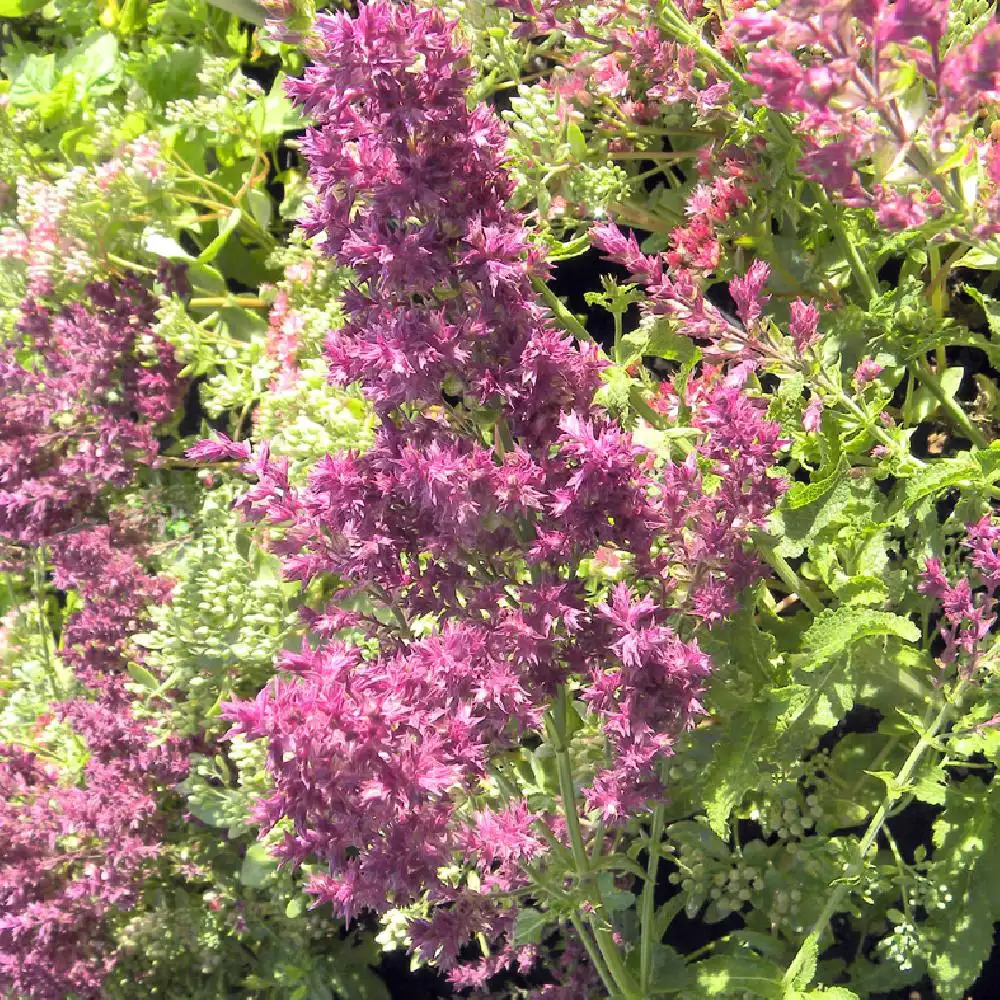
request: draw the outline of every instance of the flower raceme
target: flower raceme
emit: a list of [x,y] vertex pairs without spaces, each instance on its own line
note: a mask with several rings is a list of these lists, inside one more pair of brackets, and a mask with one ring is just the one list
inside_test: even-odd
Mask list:
[[[543,731],[550,704],[565,689],[573,693],[605,753],[581,776],[587,808],[578,821],[594,842],[659,793],[657,763],[698,713],[709,662],[694,634],[727,614],[758,568],[744,550],[749,531],[762,523],[781,486],[770,474],[778,432],[742,389],[742,378],[708,372],[694,412],[699,444],[678,463],[647,451],[594,404],[604,362],[594,344],[574,342],[554,327],[531,288],[546,270],[519,217],[504,205],[512,186],[502,164],[503,128],[491,111],[465,103],[471,72],[447,22],[437,13],[381,2],[360,7],[357,17],[320,16],[316,62],[288,90],[317,123],[303,143],[317,195],[305,226],[357,281],[345,297],[346,322],[325,344],[333,379],[359,385],[381,420],[370,450],[326,456],[315,465],[306,488],[292,488],[286,463],[219,437],[196,447],[194,457],[240,459],[257,480],[238,504],[247,518],[267,523],[288,577],[340,581],[334,601],[307,614],[311,635],[256,700],[226,706],[235,731],[269,741],[273,793],[259,805],[266,825],[291,822],[277,854],[293,863],[318,858],[328,871],[312,878],[311,891],[345,916],[413,905],[410,940],[422,956],[435,959],[460,986],[476,986],[507,966],[530,967],[538,949],[513,944],[514,899],[529,886],[527,869],[549,864],[546,838],[565,838],[567,826],[553,799],[531,806],[496,782],[500,758]],[[613,554],[620,578],[612,590],[594,583],[582,567],[597,553]],[[463,857],[478,868],[478,890],[444,875]],[[478,962],[459,963],[459,952],[477,933],[491,948]]]
[[52,673],[52,713],[70,725],[86,756],[76,767],[56,765],[17,745],[0,745],[0,990],[40,1000],[103,996],[102,983],[117,960],[108,919],[137,900],[147,870],[161,847],[160,788],[174,786],[187,772],[185,748],[175,739],[152,745],[150,728],[136,716],[126,685],[130,637],[142,628],[148,605],[168,599],[170,584],[144,570],[144,535],[119,511],[108,509],[108,492],[130,485],[137,464],[153,462],[158,449],[153,428],[172,412],[182,388],[177,366],[163,344],[145,365],[134,353],[138,338],[149,330],[154,316],[153,299],[136,281],[88,287],[88,303],[73,303],[56,312],[31,299],[22,304],[18,342],[0,344],[0,564],[12,572],[24,571],[32,551],[52,568],[52,585],[78,598],[62,624],[59,646],[49,649],[48,622],[40,618],[45,660],[58,658],[74,678],[64,692]]
[[[964,43],[948,45],[949,0],[795,0],[771,11],[754,9],[738,14],[727,27],[727,36],[750,46],[748,81],[761,90],[761,102],[773,110],[797,116],[799,137],[804,145],[800,168],[849,205],[873,208],[882,227],[893,230],[915,227],[948,211],[956,214],[959,229],[981,239],[997,233],[994,142],[975,143],[970,130],[981,104],[1000,97],[1000,25],[990,23]],[[981,175],[978,183],[950,184],[945,163],[954,168],[969,166]],[[866,187],[857,166],[871,161],[878,183]]]
[[952,663],[961,655],[965,656],[968,675],[973,675],[980,659],[983,643],[995,625],[997,596],[1000,591],[1000,528],[988,515],[967,527],[963,547],[968,551],[973,573],[951,584],[939,559],[933,558],[927,560],[918,589],[938,602],[943,616],[940,631],[944,644],[941,660],[946,666]]

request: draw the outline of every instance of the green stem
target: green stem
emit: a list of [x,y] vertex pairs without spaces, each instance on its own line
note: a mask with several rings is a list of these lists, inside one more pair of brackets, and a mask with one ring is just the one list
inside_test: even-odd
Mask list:
[[989,443],[987,439],[981,431],[973,425],[968,416],[955,400],[945,392],[937,375],[931,371],[925,360],[919,358],[916,362],[917,374],[938,401],[954,426],[978,448],[987,448]]
[[258,297],[229,295],[214,297],[197,297],[189,299],[187,305],[192,308],[208,308],[220,307],[229,308],[233,307],[252,308],[267,308],[270,304],[266,299]]
[[849,237],[843,227],[840,215],[833,206],[825,192],[817,183],[810,184],[827,224],[846,257],[856,281],[861,287],[869,302],[878,295],[877,281],[862,260],[855,244]]
[[648,859],[647,870],[640,905],[640,990],[643,997],[647,996],[651,983],[653,946],[657,943],[653,939],[655,916],[655,888],[659,869],[660,853],[665,817],[665,805],[660,801],[654,809],[649,836]]
[[61,701],[64,696],[62,690],[50,652],[51,635],[46,627],[46,613],[44,597],[44,554],[40,547],[34,551],[33,582],[33,587],[38,619],[37,624],[38,635],[42,647],[44,666],[52,688],[53,696]]
[[532,277],[532,283],[535,289],[552,312],[558,322],[570,333],[582,340],[593,341],[592,337],[583,325],[551,290],[545,281],[537,277]]
[[786,560],[775,550],[771,542],[762,535],[757,534],[754,538],[755,543],[779,577],[792,591],[798,595],[808,610],[814,614],[819,614],[824,608],[823,602],[799,576]]
[[[969,682],[963,678],[956,686],[952,697],[945,702],[924,732],[892,781],[881,804],[872,819],[860,843],[859,856],[863,862],[879,835],[892,807],[912,777],[923,755],[934,743],[937,735],[961,700]],[[837,910],[850,888],[848,882],[841,882],[832,889],[823,908],[788,968],[782,980],[782,987],[787,990],[794,985],[801,990],[806,984],[796,982],[806,964],[811,946],[818,945],[821,936],[833,915]],[[933,714],[932,708],[927,718]]]
[[572,924],[584,946],[592,963],[597,971],[602,982],[610,997],[618,997],[618,992],[615,983],[595,943],[591,938],[589,931],[579,916],[574,914],[570,918]]
[[[567,693],[565,685],[561,685],[551,713],[551,736],[556,757],[560,791],[577,877],[581,886],[585,886],[592,881],[592,872],[581,829],[571,762],[566,734]],[[591,917],[590,921],[596,944],[616,988],[612,996],[626,1000],[639,1000],[640,994],[633,979],[625,967],[617,946],[607,928],[600,926],[597,918]]]
[[853,398],[845,392],[839,382],[834,380],[823,371],[817,378],[817,382],[844,405],[866,429],[870,433],[890,452],[895,454],[902,464],[910,464],[921,469],[926,463],[900,447],[898,443],[879,426]]
[[679,40],[693,48],[723,77],[734,83],[744,83],[742,74],[712,46],[705,41],[701,34],[672,0],[664,0],[660,12],[667,28],[674,33]]
[[109,252],[104,255],[108,261],[129,270],[151,275],[157,274],[156,269],[143,266]]

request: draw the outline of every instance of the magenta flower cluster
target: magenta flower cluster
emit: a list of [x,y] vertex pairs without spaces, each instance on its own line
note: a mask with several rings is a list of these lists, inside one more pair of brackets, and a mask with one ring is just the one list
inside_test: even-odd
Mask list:
[[[151,462],[157,451],[153,428],[174,411],[180,389],[177,366],[166,343],[160,344],[158,356],[144,363],[134,353],[138,336],[147,332],[155,319],[155,301],[136,281],[126,280],[121,287],[94,284],[88,287],[89,304],[71,303],[56,313],[33,298],[24,303],[15,341],[0,344],[0,544],[37,545],[80,521],[106,487],[120,487],[131,481],[136,462]],[[41,364],[22,360],[35,356]]]
[[977,668],[981,645],[995,625],[997,597],[1000,592],[1000,527],[988,515],[967,527],[963,547],[967,550],[974,573],[962,577],[955,583],[950,582],[939,559],[927,559],[918,590],[938,601],[942,618],[939,631],[945,643],[940,660],[945,664],[951,664],[960,656],[964,656],[966,672],[971,675]]
[[18,341],[0,345],[0,555],[11,571],[24,570],[35,551],[52,567],[52,585],[80,599],[62,624],[58,654],[51,640],[46,657],[57,655],[76,677],[71,691],[54,690],[51,713],[70,723],[86,755],[81,776],[65,773],[19,746],[0,745],[0,990],[41,1000],[64,1000],[65,996],[96,997],[116,958],[106,927],[111,914],[134,903],[162,836],[158,790],[175,784],[187,771],[185,748],[170,740],[154,746],[147,725],[135,717],[126,687],[129,637],[143,628],[147,607],[169,597],[170,583],[144,570],[143,530],[111,504],[113,491],[132,482],[137,462],[152,462],[157,452],[154,426],[172,412],[183,386],[166,346],[144,364],[135,355],[137,339],[150,331],[154,299],[135,281],[89,287],[89,301],[54,312],[31,300],[23,304]]
[[[322,577],[340,584],[334,601],[308,615],[313,640],[284,657],[282,673],[253,701],[228,705],[235,732],[269,741],[273,793],[259,806],[265,824],[292,823],[277,853],[291,863],[320,859],[328,873],[313,877],[311,891],[346,917],[424,900],[429,916],[410,925],[414,948],[472,987],[507,966],[530,967],[537,949],[512,946],[513,907],[490,896],[525,887],[524,866],[545,863],[543,833],[566,835],[556,815],[484,797],[496,757],[538,730],[555,695],[566,684],[602,724],[611,755],[586,778],[584,827],[592,834],[599,815],[610,829],[659,793],[656,765],[697,713],[710,662],[692,635],[732,611],[737,594],[757,573],[744,548],[750,529],[761,525],[781,486],[771,475],[778,430],[733,379],[712,372],[695,410],[698,444],[683,462],[656,458],[600,410],[594,400],[605,363],[593,343],[576,343],[555,327],[536,299],[531,282],[546,270],[519,217],[504,206],[512,186],[503,164],[504,130],[490,110],[466,106],[471,68],[440,14],[377,1],[356,15],[320,16],[317,62],[288,90],[317,123],[303,143],[317,195],[306,227],[358,280],[345,299],[347,323],[329,336],[325,352],[335,381],[360,384],[381,422],[368,452],[327,456],[316,465],[305,489],[290,485],[286,464],[221,438],[197,446],[195,457],[241,459],[258,480],[239,504],[247,517],[268,523],[287,576],[307,582]],[[582,566],[595,556],[620,565],[618,584],[595,595]],[[439,875],[462,856],[478,867],[481,887],[475,891]],[[489,957],[460,964],[460,950],[478,933],[491,943]]]
[[[765,106],[796,116],[803,149],[799,167],[849,205],[873,208],[882,226],[891,230],[916,226],[948,209],[959,207],[960,192],[952,191],[936,176],[940,166],[959,148],[980,105],[1000,99],[1000,25],[991,24],[966,43],[942,52],[950,10],[949,0],[792,0],[772,10],[749,10],[735,17],[726,30],[751,47],[747,80],[760,88]],[[865,185],[858,165],[874,160],[885,165],[887,156],[898,169],[881,184]],[[980,206],[974,234],[982,239],[996,233],[995,203],[987,197]],[[923,78],[929,96],[915,103],[906,94],[914,67]]]

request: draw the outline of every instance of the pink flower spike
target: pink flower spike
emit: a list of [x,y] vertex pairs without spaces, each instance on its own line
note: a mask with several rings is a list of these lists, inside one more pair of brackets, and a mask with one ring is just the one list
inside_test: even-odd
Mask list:
[[870,358],[865,358],[857,367],[852,378],[855,385],[859,389],[872,382],[881,374],[884,367]]

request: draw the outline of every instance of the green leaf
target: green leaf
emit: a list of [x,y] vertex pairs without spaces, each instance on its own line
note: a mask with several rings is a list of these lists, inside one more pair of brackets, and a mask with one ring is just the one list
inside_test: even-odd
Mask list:
[[294,896],[287,904],[285,910],[285,915],[290,919],[296,919],[304,912],[305,906],[305,899],[301,896]]
[[586,140],[582,131],[578,125],[574,122],[570,122],[567,128],[567,140],[574,156],[577,160],[582,161],[587,159],[589,152]]
[[857,575],[834,587],[834,591],[838,599],[842,604],[861,605],[876,605],[885,602],[889,596],[889,591],[884,581],[880,578],[867,575]]
[[614,883],[614,875],[609,872],[601,872],[596,879],[604,908],[609,912],[613,913],[631,908],[635,901],[634,893],[618,888]]
[[120,82],[121,70],[117,38],[112,34],[104,32],[89,39],[68,53],[64,67],[72,72],[83,93],[106,94],[113,92]]
[[331,976],[332,982],[338,997],[351,998],[351,1000],[390,1000],[390,994],[386,985],[373,970],[365,965],[351,964],[344,964],[341,959],[349,954],[349,950],[344,950],[338,953],[336,967]]
[[253,0],[208,0],[212,5],[250,23],[260,26],[264,24],[267,15],[265,10]]
[[931,497],[936,497],[950,489],[979,490],[992,484],[1000,462],[1000,442],[995,442],[987,449],[974,449],[946,458],[939,459],[921,469],[898,488],[888,513],[887,523],[905,527],[909,521],[909,511],[921,501]]
[[137,683],[151,690],[158,690],[160,686],[160,680],[148,670],[137,663],[128,663],[127,668],[130,677]]
[[291,102],[284,92],[283,82],[285,77],[280,74],[269,93],[252,106],[251,119],[262,138],[279,138],[289,132],[301,129],[308,121]]
[[707,998],[718,998],[728,1000],[742,992],[768,1000],[782,1000],[783,992],[781,982],[784,970],[773,962],[758,956],[751,957],[719,955],[697,963],[694,967],[698,992],[690,996],[703,1000]]
[[971,778],[947,790],[945,808],[933,825],[934,854],[927,881],[947,890],[936,906],[928,907],[928,919],[918,926],[931,977],[942,1000],[961,1000],[966,990],[977,977],[993,946],[994,924],[1000,917],[1000,866],[996,862],[1000,841],[1000,806],[995,784],[985,785],[977,779]]
[[191,260],[190,256],[174,237],[167,235],[152,228],[147,228],[142,235],[142,247],[148,252],[156,256],[171,260]]
[[803,637],[803,654],[798,659],[802,669],[808,672],[813,671],[846,651],[856,642],[864,637],[895,636],[907,642],[918,642],[921,634],[919,628],[907,619],[889,612],[846,606],[835,610],[825,609],[815,620]]
[[55,56],[51,52],[43,56],[33,54],[28,56],[11,82],[9,93],[9,103],[18,106],[30,106],[42,100],[55,86],[56,78]]
[[792,984],[793,988],[797,990],[806,988],[815,976],[818,959],[818,938],[810,933],[803,944],[801,951],[803,958],[801,967],[798,971]]
[[26,16],[30,14],[44,6],[47,0],[0,0],[0,17],[9,17],[13,18]]
[[655,941],[652,948],[651,977],[650,993],[657,996],[673,994],[694,985],[694,973],[692,967],[686,964],[683,956],[672,947]]
[[273,210],[273,204],[269,195],[264,191],[255,188],[247,191],[245,197],[253,217],[260,227],[265,230],[270,226]]
[[198,796],[189,798],[188,805],[189,812],[202,822],[211,827],[224,827],[229,825],[229,803],[226,796],[216,790],[210,790],[212,795],[206,795],[204,789],[199,789]]
[[911,790],[916,799],[931,805],[945,806],[948,780],[943,768],[938,765],[931,772],[920,775],[911,785]]
[[278,861],[271,857],[266,846],[261,843],[254,843],[247,849],[240,874],[240,879],[243,884],[249,887],[260,887],[277,867]]
[[753,708],[734,725],[731,719],[715,746],[713,756],[705,773],[706,789],[704,803],[711,828],[721,836],[727,835],[729,816],[748,791],[758,787],[763,774],[762,767],[777,745],[781,730],[781,720],[799,715],[797,706],[803,704],[809,690],[799,684],[756,693]]
[[774,550],[787,559],[798,558],[828,531],[839,530],[844,522],[862,525],[878,523],[881,498],[876,485],[870,480],[844,476],[822,497],[802,507],[793,509],[782,506],[772,517],[768,532],[778,540]]
[[[973,285],[964,285],[963,290],[980,305],[985,312],[990,331],[993,336],[1000,336],[1000,301],[985,294]],[[967,263],[971,253],[962,258],[962,266],[975,266]]]
[[549,919],[547,914],[531,907],[525,907],[520,910],[516,919],[514,931],[514,946],[518,947],[530,944],[540,944],[543,930]]
[[196,259],[198,263],[206,264],[214,260],[242,219],[242,210],[237,206],[228,215],[224,221],[220,221],[218,234],[202,251]]
[[826,470],[821,470],[817,479],[807,484],[803,483],[797,484],[787,491],[783,502],[787,508],[793,510],[808,506],[824,496],[847,474],[850,464],[846,456],[840,455],[833,467]]
[[857,994],[846,988],[841,986],[835,986],[833,987],[822,987],[810,990],[804,993],[798,993],[793,994],[795,1000],[859,1000]]

